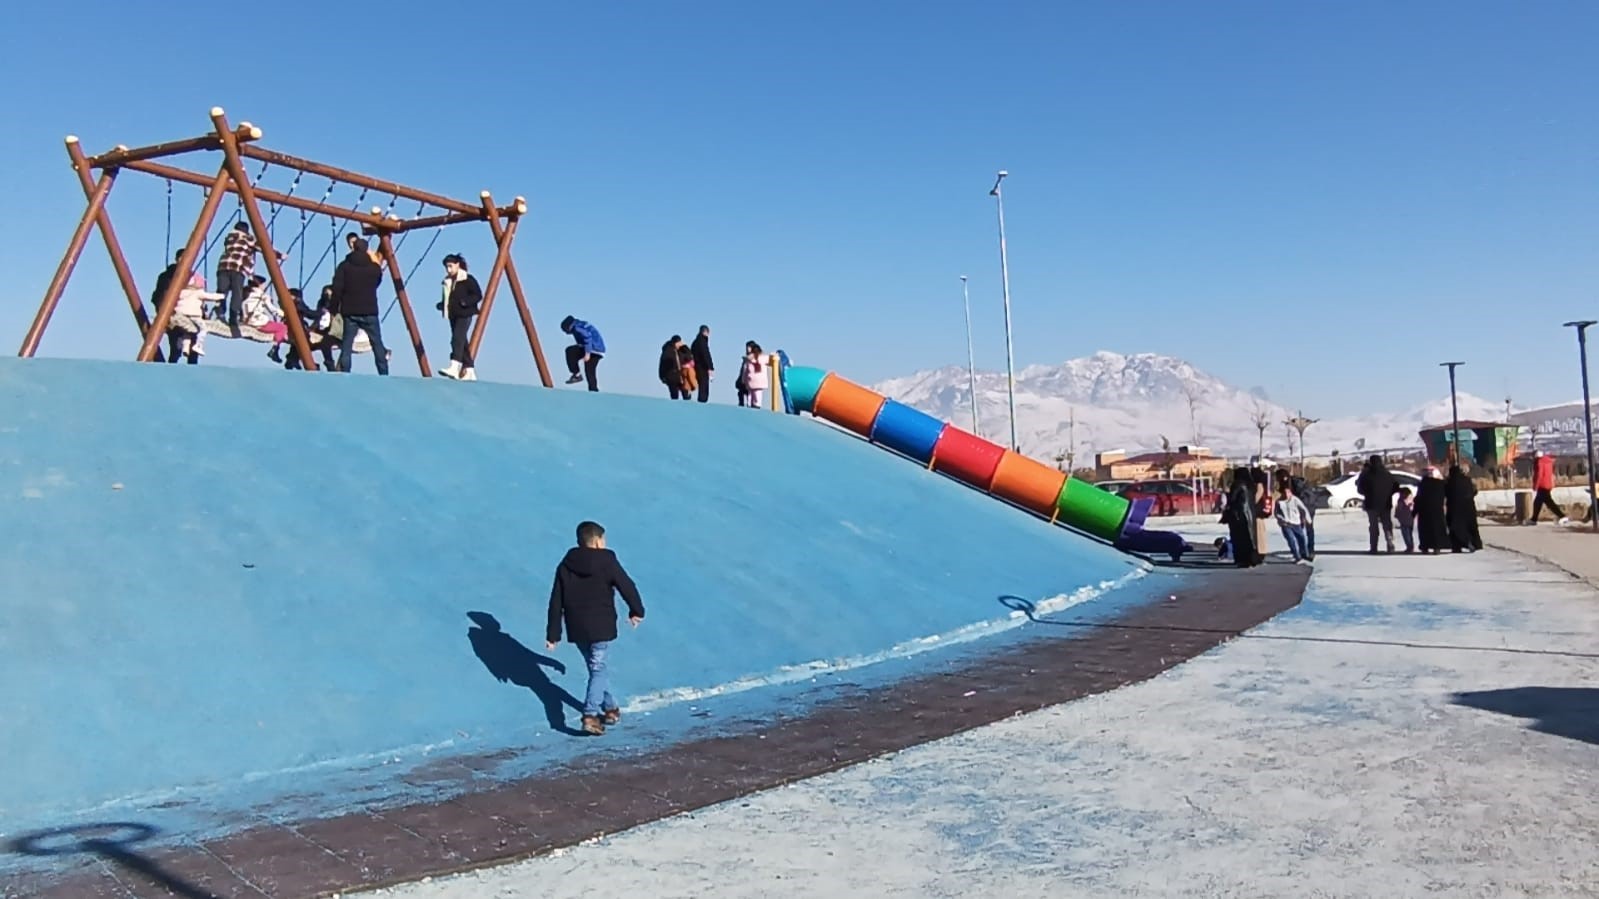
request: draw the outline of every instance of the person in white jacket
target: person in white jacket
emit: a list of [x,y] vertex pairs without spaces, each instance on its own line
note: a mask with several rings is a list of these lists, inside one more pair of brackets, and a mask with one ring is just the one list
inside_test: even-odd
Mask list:
[[749,396],[749,403],[752,408],[762,409],[763,398],[769,385],[769,367],[765,360],[765,355],[759,344],[752,341],[747,345],[747,352],[742,364],[742,379]]
[[219,303],[225,298],[223,294],[206,291],[206,282],[203,275],[194,273],[179,294],[168,327],[168,362],[177,363],[180,357],[186,358],[189,364],[197,364],[200,356],[204,355],[204,339],[207,333],[203,325],[206,303]]
[[1294,562],[1299,563],[1307,561],[1308,549],[1305,527],[1310,518],[1310,511],[1301,499],[1293,494],[1288,480],[1280,480],[1277,485],[1278,496],[1275,505],[1274,516],[1284,536]]
[[281,346],[287,340],[288,327],[284,320],[280,304],[269,292],[267,278],[258,275],[254,277],[243,305],[243,323],[273,338],[273,345],[267,355],[272,361],[282,363]]

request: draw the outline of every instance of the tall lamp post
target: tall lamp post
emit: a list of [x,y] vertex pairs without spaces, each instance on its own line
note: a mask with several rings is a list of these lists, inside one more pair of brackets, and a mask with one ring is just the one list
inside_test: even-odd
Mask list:
[[989,194],[997,200],[998,225],[1007,362],[1007,383],[1010,423],[1011,450],[1020,452],[1016,431],[1016,415],[1014,389],[1014,364],[1012,336],[1010,298],[1008,283],[1008,265],[1001,184],[1009,172],[1002,170],[997,173],[996,181]]
[[1459,420],[1458,415],[1458,406],[1456,388],[1456,368],[1466,363],[1457,361],[1440,363],[1440,367],[1446,367],[1449,373],[1452,413],[1452,438],[1454,449],[1454,464],[1461,465]]
[[1596,507],[1596,489],[1595,485],[1593,432],[1586,350],[1586,328],[1599,323],[1591,320],[1566,322],[1564,326],[1574,328],[1577,332],[1582,379],[1583,397],[1583,415],[1586,437],[1587,465],[1590,498],[1589,517],[1595,530],[1599,532],[1599,507]]
[[1302,412],[1297,412],[1295,417],[1285,421],[1286,425],[1297,431],[1299,439],[1299,462],[1300,476],[1305,478],[1305,464],[1304,460],[1305,450],[1304,431],[1319,420],[1304,417]]
[[972,409],[972,433],[977,436],[981,436],[978,419],[974,353],[968,283],[967,275],[960,275],[962,286],[968,346],[968,367]]

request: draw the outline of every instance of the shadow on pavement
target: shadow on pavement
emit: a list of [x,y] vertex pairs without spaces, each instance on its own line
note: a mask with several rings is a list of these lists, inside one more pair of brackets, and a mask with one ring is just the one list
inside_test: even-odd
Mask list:
[[1457,693],[1451,698],[1454,704],[1533,721],[1529,726],[1536,731],[1592,744],[1599,744],[1599,688],[1529,686],[1496,690]]

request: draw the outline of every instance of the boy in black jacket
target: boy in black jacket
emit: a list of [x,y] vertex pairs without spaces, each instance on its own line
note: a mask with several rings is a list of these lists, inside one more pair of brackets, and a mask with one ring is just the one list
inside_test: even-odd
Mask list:
[[597,736],[605,733],[605,726],[618,724],[621,716],[619,706],[608,688],[607,656],[611,643],[618,637],[617,618],[613,591],[620,592],[628,607],[630,624],[635,628],[643,621],[645,610],[635,585],[612,551],[605,548],[604,528],[592,521],[584,521],[576,527],[577,546],[569,550],[557,567],[549,603],[546,648],[553,651],[561,639],[563,620],[568,638],[580,650],[590,674],[581,722],[584,732]]

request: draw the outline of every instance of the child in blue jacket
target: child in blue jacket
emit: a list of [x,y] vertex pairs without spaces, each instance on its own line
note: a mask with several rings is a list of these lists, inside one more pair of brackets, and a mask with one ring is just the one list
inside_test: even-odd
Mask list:
[[[589,323],[568,315],[561,322],[561,330],[574,338],[574,345],[566,347],[566,359],[570,374],[566,384],[576,384],[586,379],[589,391],[598,392],[596,370],[605,352],[605,345],[599,331]],[[584,373],[579,373],[580,362]]]

